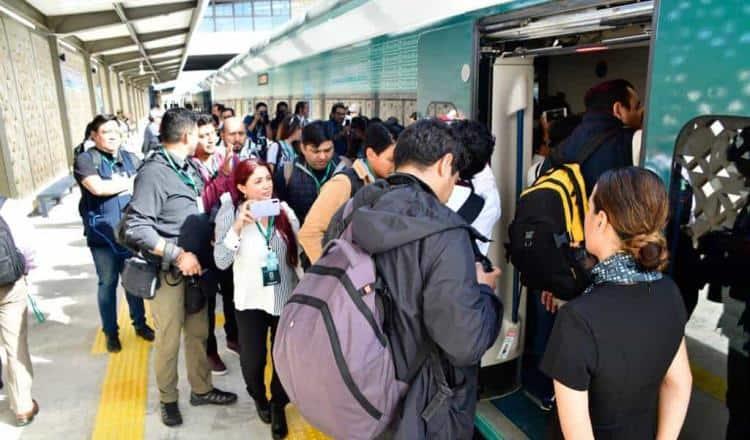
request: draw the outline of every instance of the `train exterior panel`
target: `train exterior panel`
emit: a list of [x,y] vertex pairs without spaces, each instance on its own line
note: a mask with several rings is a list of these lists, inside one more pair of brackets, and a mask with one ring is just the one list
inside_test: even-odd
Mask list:
[[[247,111],[255,102],[306,99],[312,102],[312,117],[325,118],[332,102],[359,103],[365,115],[384,117],[395,116],[404,121],[414,110],[423,115],[438,114],[453,108],[470,118],[475,113],[478,52],[476,22],[480,18],[513,12],[528,7],[556,3],[562,8],[581,1],[523,1],[510,2],[462,15],[407,34],[380,37],[269,69],[267,85],[259,85],[257,72],[243,76],[238,81],[212,85],[213,100],[232,102],[242,111]],[[750,105],[750,65],[745,54],[750,46],[750,34],[746,25],[750,16],[750,4],[742,0],[659,0],[655,16],[656,26],[651,46],[650,87],[645,95],[647,112],[645,165],[668,180],[674,142],[682,126],[696,116],[708,114],[745,115]]]

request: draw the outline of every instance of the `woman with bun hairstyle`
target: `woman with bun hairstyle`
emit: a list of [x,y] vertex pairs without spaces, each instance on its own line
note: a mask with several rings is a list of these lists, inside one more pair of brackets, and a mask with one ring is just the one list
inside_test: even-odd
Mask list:
[[540,369],[554,379],[555,393],[562,431],[566,439],[677,439],[687,411],[692,381],[684,338],[684,332],[687,316],[679,290],[673,281],[661,273],[667,264],[666,241],[662,233],[667,221],[669,208],[665,187],[657,175],[645,169],[630,167],[608,171],[602,175],[593,191],[584,224],[586,249],[600,261],[592,270],[593,283],[584,294],[561,307]]

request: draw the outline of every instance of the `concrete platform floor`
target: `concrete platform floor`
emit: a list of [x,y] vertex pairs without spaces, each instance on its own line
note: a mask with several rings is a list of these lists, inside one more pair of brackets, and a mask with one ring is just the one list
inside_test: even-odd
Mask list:
[[[158,398],[149,355],[150,346],[135,337],[126,317],[126,307],[120,308],[123,352],[115,356],[104,353],[96,297],[96,276],[92,260],[84,239],[77,207],[79,197],[76,191],[51,210],[49,218],[29,217],[36,230],[39,250],[37,258],[39,268],[30,275],[31,289],[48,321],[38,324],[30,315],[29,338],[35,372],[34,395],[42,411],[32,424],[24,428],[15,428],[4,389],[0,391],[0,440],[27,439],[202,439],[212,437],[226,439],[271,439],[269,428],[257,419],[252,401],[244,390],[238,356],[225,350],[223,330],[216,331],[222,358],[230,371],[226,376],[214,377],[216,387],[239,393],[239,403],[229,407],[191,407],[187,402],[189,393],[183,359],[180,360],[180,402],[185,424],[177,428],[167,428],[161,424],[158,409]],[[689,351],[696,382],[686,423],[681,439],[723,439],[727,416],[723,401],[726,385],[726,354],[729,342],[717,329],[723,306],[707,301],[703,295],[687,328]],[[315,431],[290,407],[287,412],[290,424],[290,439],[317,439],[325,437]],[[122,371],[136,371],[132,377]]]
[[[226,376],[213,377],[215,386],[239,394],[238,404],[227,407],[193,407],[188,404],[189,390],[182,352],[180,360],[180,405],[185,423],[179,428],[167,428],[160,421],[157,392],[150,356],[150,344],[136,338],[128,321],[124,298],[119,298],[120,329],[123,352],[110,356],[104,349],[96,298],[97,279],[91,255],[85,241],[77,208],[79,197],[77,190],[50,211],[49,218],[29,217],[37,232],[38,247],[37,260],[39,267],[29,277],[32,293],[47,319],[45,323],[38,323],[29,314],[29,341],[34,369],[33,395],[40,405],[40,413],[31,425],[16,429],[4,389],[0,390],[0,440],[26,439],[202,439],[211,437],[226,439],[271,439],[270,428],[258,419],[252,401],[246,392],[240,369],[239,356],[225,350],[225,335],[221,329],[216,332],[221,356],[230,371]],[[313,439],[324,438],[303,421],[292,407],[287,410],[290,427],[290,439]],[[142,372],[145,386],[130,384],[134,378],[122,372],[111,371],[116,361],[123,370]],[[117,417],[112,415],[113,410],[125,416]]]

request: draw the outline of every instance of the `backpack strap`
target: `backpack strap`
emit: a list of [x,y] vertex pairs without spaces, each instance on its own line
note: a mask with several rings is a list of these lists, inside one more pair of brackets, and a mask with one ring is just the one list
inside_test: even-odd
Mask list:
[[132,156],[130,152],[120,149],[118,152],[124,165],[125,165],[125,170],[128,176],[130,177],[136,174],[137,170]]
[[481,212],[485,204],[485,199],[476,194],[473,184],[470,183],[471,192],[468,198],[462,205],[457,212],[466,222],[470,224],[474,222]]
[[618,127],[605,132],[596,137],[590,138],[589,142],[585,144],[578,153],[575,159],[575,163],[582,164],[595,152],[603,145],[605,141],[617,133],[622,128]]
[[100,166],[101,166],[102,158],[101,154],[97,148],[93,147],[88,150],[85,151],[90,153],[91,155],[93,164],[95,169],[99,170]]
[[[590,137],[587,143],[586,142],[573,160],[566,160],[564,154],[570,140],[569,138],[562,142],[561,145],[554,149],[540,170],[542,174],[550,168],[555,168],[560,166],[565,163],[575,163],[582,164],[595,152],[603,145],[605,141],[622,129],[619,127],[607,131],[594,137]],[[549,166],[545,163],[549,161]]]
[[365,186],[364,182],[357,174],[354,168],[347,168],[335,174],[343,174],[349,179],[350,183],[350,198],[354,196],[359,190]]

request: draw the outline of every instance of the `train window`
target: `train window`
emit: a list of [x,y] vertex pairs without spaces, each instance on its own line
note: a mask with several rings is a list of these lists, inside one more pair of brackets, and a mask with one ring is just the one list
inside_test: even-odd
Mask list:
[[254,14],[256,17],[265,16],[272,16],[271,9],[271,0],[267,0],[265,1],[253,1]]
[[239,16],[252,17],[252,7],[249,1],[245,2],[239,2],[234,5],[235,16]]
[[204,18],[201,22],[200,29],[199,27],[200,32],[214,32],[214,19],[211,17],[204,17]]
[[290,7],[289,0],[273,0],[272,7],[274,16],[279,15],[290,15]]
[[235,30],[234,25],[234,19],[230,17],[228,18],[221,17],[217,17],[215,20],[216,28],[216,32],[231,32]]
[[237,16],[239,17],[235,17],[235,29],[238,31],[247,31],[253,29],[253,21],[252,17],[241,17]]
[[262,17],[256,16],[254,19],[255,27],[254,25],[254,30],[258,31],[259,30],[270,30],[272,26],[272,20],[270,16],[268,17]]
[[219,3],[214,5],[214,10],[215,16],[220,17],[233,17],[233,5],[230,3]]

